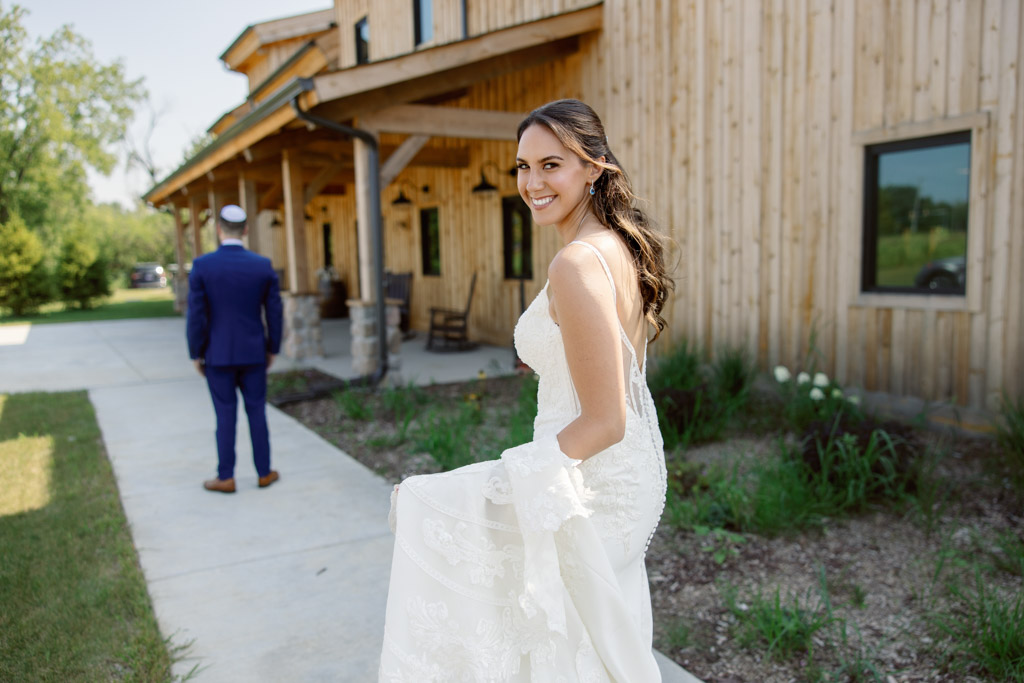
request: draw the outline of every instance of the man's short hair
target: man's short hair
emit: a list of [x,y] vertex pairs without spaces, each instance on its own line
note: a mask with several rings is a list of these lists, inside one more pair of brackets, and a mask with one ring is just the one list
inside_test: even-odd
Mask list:
[[247,217],[244,211],[237,205],[230,204],[224,206],[221,210],[219,215],[221,228],[225,233],[235,236],[239,236],[245,231]]

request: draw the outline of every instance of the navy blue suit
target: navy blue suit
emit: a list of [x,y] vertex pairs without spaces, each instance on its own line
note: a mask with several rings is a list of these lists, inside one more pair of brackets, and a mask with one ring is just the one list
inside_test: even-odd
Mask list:
[[187,336],[190,359],[205,359],[206,378],[216,414],[218,459],[218,478],[224,480],[234,477],[237,403],[237,389],[241,392],[248,420],[256,470],[261,478],[270,473],[270,445],[265,413],[267,354],[279,354],[282,336],[283,318],[278,278],[269,259],[249,251],[239,245],[222,245],[219,249],[194,261],[189,281]]

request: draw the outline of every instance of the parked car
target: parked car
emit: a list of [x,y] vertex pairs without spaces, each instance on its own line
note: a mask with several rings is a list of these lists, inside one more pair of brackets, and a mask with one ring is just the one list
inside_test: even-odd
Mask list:
[[966,263],[965,256],[955,256],[932,261],[924,265],[915,277],[915,283],[917,287],[928,289],[937,292],[963,292],[965,287],[965,281]]
[[132,288],[155,287],[167,287],[167,277],[164,269],[159,263],[139,263],[134,266],[130,276],[130,285]]

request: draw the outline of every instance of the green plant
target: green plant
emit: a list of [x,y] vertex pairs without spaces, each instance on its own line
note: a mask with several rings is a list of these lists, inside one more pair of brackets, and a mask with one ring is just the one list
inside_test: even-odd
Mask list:
[[1004,458],[1011,480],[1020,491],[1024,491],[1024,397],[1016,401],[1004,392],[1002,398],[1000,417],[996,424],[997,440],[1002,449]]
[[802,433],[816,423],[834,424],[841,420],[858,421],[863,418],[858,395],[848,395],[838,383],[832,380],[824,373],[811,370],[798,372],[794,377],[787,367],[779,365],[773,371],[783,408],[783,415],[785,426],[795,433]]
[[11,309],[14,315],[18,316],[35,311],[40,306],[50,300],[52,293],[52,285],[51,276],[44,263],[44,252],[42,244],[37,235],[27,228],[23,221],[13,213],[9,220],[0,226],[0,305]]
[[75,303],[81,309],[89,309],[96,298],[108,296],[110,292],[108,267],[106,261],[100,254],[96,243],[80,230],[74,230],[65,236],[55,274],[58,293],[61,299],[67,304]]
[[353,420],[366,420],[372,418],[372,410],[367,400],[366,392],[352,388],[334,392],[332,396],[340,410]]
[[675,651],[684,649],[692,644],[692,630],[688,622],[680,617],[670,624],[665,635],[665,639],[668,650]]
[[995,550],[990,552],[994,566],[998,570],[1020,577],[1024,577],[1024,541],[1013,531],[1008,530],[1000,534],[995,541]]
[[480,425],[482,421],[481,408],[478,401],[466,401],[461,404],[454,415],[433,411],[420,423],[416,439],[416,447],[430,454],[445,472],[478,461],[477,455],[484,459],[491,453],[485,452],[475,454],[470,434],[470,429]]
[[950,602],[945,608],[930,613],[929,620],[938,632],[949,637],[950,667],[964,670],[975,667],[1002,681],[1024,681],[1024,590],[1017,588],[1016,594],[1004,595],[987,585],[980,570],[974,569],[974,587],[968,588],[954,581],[949,582]]
[[731,587],[723,591],[726,606],[735,618],[738,642],[745,647],[757,647],[774,659],[784,659],[800,654],[813,655],[815,635],[835,622],[828,600],[827,589],[821,584],[818,596],[793,594],[784,597],[778,588],[768,595],[758,590],[744,601],[738,599],[737,591]]
[[693,528],[697,536],[704,539],[700,549],[704,552],[710,552],[716,564],[723,564],[728,558],[739,556],[737,546],[745,542],[745,538],[740,534],[718,527],[713,528],[702,525],[698,525]]

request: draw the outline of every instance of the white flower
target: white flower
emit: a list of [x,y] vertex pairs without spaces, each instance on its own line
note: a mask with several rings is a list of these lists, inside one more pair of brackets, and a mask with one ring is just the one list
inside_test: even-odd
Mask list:
[[784,366],[780,365],[774,368],[774,375],[776,380],[780,383],[784,383],[788,381],[791,377],[790,371]]
[[807,383],[811,381],[810,375],[806,372],[800,372],[797,376],[797,380],[798,384],[802,385]]
[[825,387],[829,385],[829,380],[826,374],[821,372],[819,372],[814,375],[813,384],[817,387]]
[[836,399],[840,399],[844,397],[842,390],[838,388],[833,388],[832,392],[831,393],[831,397]]
[[860,397],[856,395],[851,395],[847,397],[847,401],[852,404],[855,405],[859,405],[860,403]]
[[822,390],[817,387],[813,387],[809,394],[810,398],[816,401],[822,400],[825,396]]

